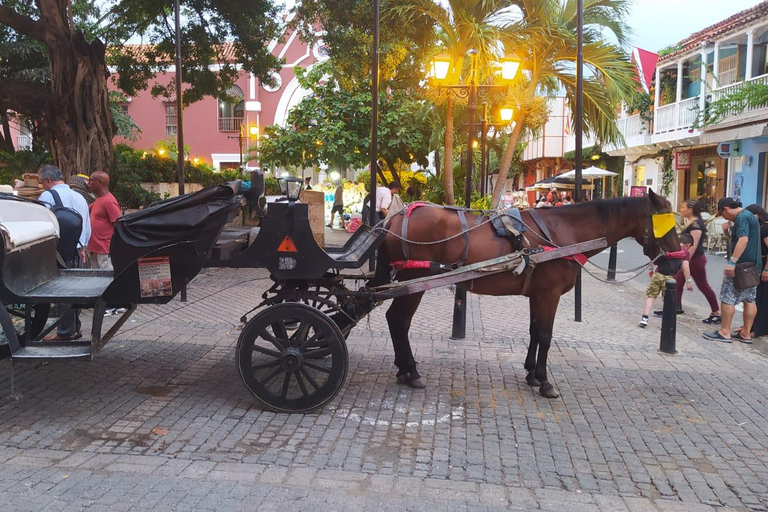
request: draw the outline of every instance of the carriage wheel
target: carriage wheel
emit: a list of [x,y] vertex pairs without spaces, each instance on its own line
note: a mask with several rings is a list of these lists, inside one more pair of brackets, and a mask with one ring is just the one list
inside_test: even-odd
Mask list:
[[254,396],[268,407],[279,412],[307,412],[325,405],[336,396],[345,381],[348,364],[347,348],[341,331],[326,315],[310,306],[299,303],[281,303],[269,307],[256,315],[247,323],[240,336],[237,347],[237,364],[244,383]]

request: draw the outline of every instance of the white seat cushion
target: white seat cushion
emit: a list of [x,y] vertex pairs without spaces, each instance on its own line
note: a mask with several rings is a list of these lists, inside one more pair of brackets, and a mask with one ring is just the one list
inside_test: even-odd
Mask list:
[[50,222],[40,221],[15,221],[13,222],[4,222],[0,225],[0,229],[5,239],[7,250],[11,251],[21,246],[35,242],[58,236],[56,225]]

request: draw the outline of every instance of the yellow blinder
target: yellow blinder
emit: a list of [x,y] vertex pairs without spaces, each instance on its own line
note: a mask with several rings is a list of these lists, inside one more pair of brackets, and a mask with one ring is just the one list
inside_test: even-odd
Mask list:
[[666,213],[662,214],[655,214],[652,216],[652,220],[654,235],[655,239],[660,239],[676,226],[676,222],[673,213]]

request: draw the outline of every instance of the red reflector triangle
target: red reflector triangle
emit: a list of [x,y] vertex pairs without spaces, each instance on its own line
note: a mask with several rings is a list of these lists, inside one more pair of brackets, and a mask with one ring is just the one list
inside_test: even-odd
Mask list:
[[298,252],[296,247],[290,236],[286,235],[284,239],[279,246],[277,250],[279,252]]

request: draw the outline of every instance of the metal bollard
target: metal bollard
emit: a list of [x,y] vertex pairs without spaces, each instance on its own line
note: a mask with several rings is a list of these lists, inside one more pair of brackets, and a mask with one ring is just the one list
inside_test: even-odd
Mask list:
[[610,248],[607,278],[608,281],[615,281],[616,277],[617,255],[617,245],[615,244],[610,247]]
[[455,293],[455,297],[453,313],[453,318],[451,339],[464,339],[466,334],[467,291],[457,286]]
[[659,351],[666,354],[677,354],[676,347],[676,318],[677,314],[676,299],[676,293],[677,285],[675,281],[666,281],[663,308],[662,321]]

